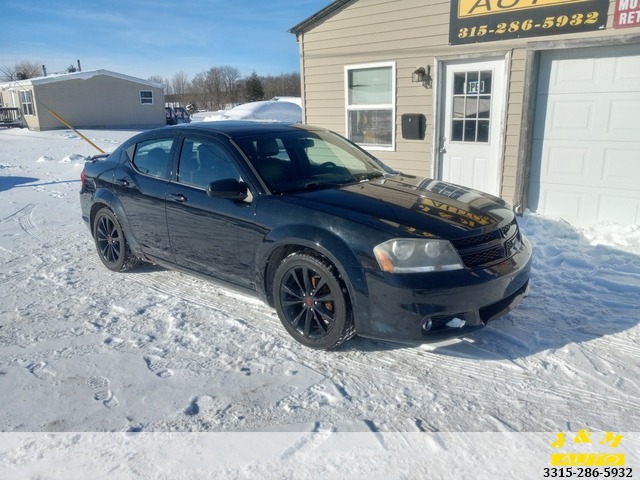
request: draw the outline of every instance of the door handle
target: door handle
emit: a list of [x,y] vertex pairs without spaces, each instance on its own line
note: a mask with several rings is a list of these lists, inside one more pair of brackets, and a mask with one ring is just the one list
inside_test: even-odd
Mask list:
[[115,179],[114,182],[115,183],[118,185],[125,187],[133,187],[133,186],[126,178],[122,178],[120,179]]
[[446,149],[445,144],[446,138],[441,136],[440,141],[439,153],[443,154],[446,153]]
[[182,203],[187,201],[188,200],[186,196],[180,193],[178,194],[170,194],[171,199],[179,203]]

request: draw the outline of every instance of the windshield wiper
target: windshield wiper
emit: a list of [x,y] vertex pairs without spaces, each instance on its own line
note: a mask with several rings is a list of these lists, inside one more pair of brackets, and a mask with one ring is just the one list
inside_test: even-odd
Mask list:
[[303,191],[307,191],[325,188],[331,188],[340,187],[346,185],[343,183],[330,182],[322,181],[308,181],[303,184],[295,185],[290,188],[282,189],[279,190],[278,193],[285,193]]
[[375,171],[356,175],[354,175],[354,178],[360,183],[368,181],[385,176],[384,172]]

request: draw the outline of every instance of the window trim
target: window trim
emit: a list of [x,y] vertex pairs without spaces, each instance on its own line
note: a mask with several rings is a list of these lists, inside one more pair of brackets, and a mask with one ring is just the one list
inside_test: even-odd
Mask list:
[[[392,132],[391,137],[391,145],[386,146],[378,145],[357,144],[366,150],[377,151],[390,151],[394,152],[396,149],[396,119],[397,97],[396,74],[397,68],[395,60],[386,62],[381,62],[358,64],[344,65],[344,91],[345,113],[345,137],[351,140],[349,129],[349,115],[351,111],[374,110],[391,110],[391,119],[392,123],[391,128]],[[356,70],[370,69],[373,68],[391,68],[391,104],[349,105],[349,72]]]
[[[140,102],[141,105],[154,105],[154,94],[153,90],[139,90],[139,94]],[[143,97],[143,93],[147,93],[147,92],[151,94],[151,96],[149,97]],[[146,101],[146,102],[142,100],[150,100],[148,99],[152,100],[150,102]]]
[[[36,116],[33,95],[33,90],[21,90],[19,92],[21,109],[23,116]],[[27,95],[28,93],[28,100],[24,100]]]

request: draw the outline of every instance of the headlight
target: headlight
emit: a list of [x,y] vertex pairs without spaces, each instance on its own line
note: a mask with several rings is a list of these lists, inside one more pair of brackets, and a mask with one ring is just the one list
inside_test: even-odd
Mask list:
[[464,268],[460,257],[450,242],[446,240],[426,239],[391,239],[374,247],[374,254],[380,267],[383,271],[397,273],[408,273],[423,272],[446,271]]

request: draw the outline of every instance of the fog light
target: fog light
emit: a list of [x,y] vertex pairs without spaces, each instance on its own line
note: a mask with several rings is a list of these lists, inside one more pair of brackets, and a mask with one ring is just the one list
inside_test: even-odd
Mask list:
[[429,331],[430,331],[433,326],[433,322],[432,321],[429,317],[425,317],[422,321],[422,331],[425,333]]

